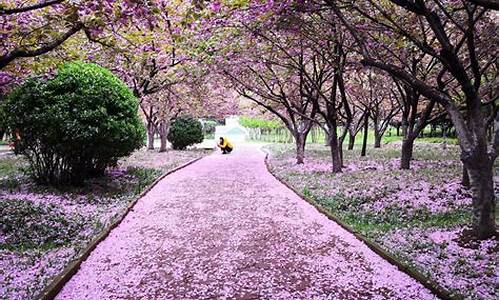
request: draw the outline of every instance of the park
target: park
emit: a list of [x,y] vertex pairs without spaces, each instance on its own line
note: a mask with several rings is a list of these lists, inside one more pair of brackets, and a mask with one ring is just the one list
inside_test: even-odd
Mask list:
[[499,5],[498,0],[212,0],[80,0],[1,0],[0,5],[0,299],[419,299],[499,299],[499,173]]

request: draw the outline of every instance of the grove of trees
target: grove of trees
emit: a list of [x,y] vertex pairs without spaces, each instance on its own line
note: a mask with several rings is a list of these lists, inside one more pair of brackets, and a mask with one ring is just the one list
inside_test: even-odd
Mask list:
[[[399,0],[379,1],[365,0],[261,1],[239,0],[205,2],[196,0],[186,2],[161,0],[149,1],[37,1],[3,1],[0,5],[0,93],[3,97],[33,73],[51,73],[61,61],[78,59],[95,62],[113,71],[130,87],[140,102],[140,111],[145,120],[151,149],[155,133],[162,139],[160,151],[164,151],[171,122],[181,114],[217,116],[237,111],[233,91],[276,116],[290,132],[296,143],[297,163],[304,163],[306,137],[314,125],[325,131],[331,152],[332,172],[340,173],[345,164],[342,152],[346,139],[350,150],[361,129],[374,128],[377,148],[388,125],[397,123],[402,128],[401,169],[410,169],[414,142],[425,127],[438,121],[451,123],[458,138],[465,175],[468,179],[473,196],[474,218],[472,226],[475,236],[482,239],[496,234],[493,166],[498,157],[498,0]],[[366,143],[361,154],[366,154]]]

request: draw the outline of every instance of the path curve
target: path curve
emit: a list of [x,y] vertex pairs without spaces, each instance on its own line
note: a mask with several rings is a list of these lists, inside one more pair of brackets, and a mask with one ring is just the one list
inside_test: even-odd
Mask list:
[[264,163],[264,154],[254,146],[239,147],[229,155],[213,154],[165,178],[140,200],[124,220],[92,253],[55,299],[435,299],[431,292],[371,251],[368,247],[338,225],[328,219],[269,174]]

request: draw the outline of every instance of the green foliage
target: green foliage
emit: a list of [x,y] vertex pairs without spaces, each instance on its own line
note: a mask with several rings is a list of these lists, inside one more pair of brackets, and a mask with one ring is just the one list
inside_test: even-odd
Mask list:
[[284,126],[281,122],[273,120],[267,120],[254,118],[246,117],[240,117],[239,121],[242,126],[249,128],[273,129],[281,128]]
[[204,137],[201,123],[197,120],[192,117],[188,116],[183,116],[176,119],[173,123],[168,134],[167,138],[172,145],[173,149],[179,150],[183,150],[187,148],[186,147],[194,144],[203,142]]
[[36,180],[42,183],[82,183],[86,178],[103,174],[106,167],[114,165],[120,157],[126,156],[136,149],[143,145],[145,129],[137,113],[138,102],[126,85],[109,71],[97,65],[80,62],[73,62],[62,66],[55,77],[47,81],[32,78],[11,93],[7,99],[6,108],[8,112],[6,121],[10,130],[19,132],[21,139],[15,142],[15,152],[26,156],[30,164],[32,174]]

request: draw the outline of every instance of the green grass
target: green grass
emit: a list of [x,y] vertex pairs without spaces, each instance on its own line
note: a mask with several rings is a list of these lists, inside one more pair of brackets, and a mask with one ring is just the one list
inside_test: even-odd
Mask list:
[[17,157],[13,157],[9,156],[9,157],[0,158],[0,178],[14,175],[20,173],[21,171],[20,169],[23,164],[23,160]]
[[133,194],[136,195],[140,194],[144,189],[146,187],[150,185],[160,176],[162,172],[161,171],[157,169],[143,168],[137,168],[131,167],[127,169],[127,174],[129,174],[135,177],[136,179],[136,184],[133,190]]
[[443,213],[432,214],[424,210],[417,211],[411,216],[406,215],[404,211],[397,207],[385,209],[383,213],[369,212],[363,212],[357,208],[373,199],[339,196],[326,198],[315,196],[308,187],[302,189],[302,194],[320,205],[354,230],[368,237],[378,237],[394,229],[418,227],[423,228],[439,227],[442,228],[450,228],[454,226],[469,224],[471,221],[472,215],[469,210],[459,210]]
[[19,189],[22,183],[25,178],[24,174],[27,167],[26,163],[23,159],[19,157],[8,156],[0,158],[0,190],[6,190],[10,192],[13,192]]
[[0,244],[0,248],[13,251],[23,252],[31,249],[46,250],[68,244],[73,239],[77,237],[81,229],[83,220],[79,215],[73,216],[66,215],[62,209],[54,205],[43,205],[21,199],[11,199],[8,201],[0,201],[0,222],[3,234],[6,240]]
[[[367,211],[362,208],[363,204],[378,201],[377,199],[393,193],[399,189],[398,182],[404,182],[408,180],[421,180],[436,184],[461,176],[461,170],[459,160],[459,150],[455,147],[448,147],[444,149],[439,145],[415,144],[414,158],[419,161],[434,161],[439,164],[440,171],[436,173],[436,164],[430,164],[409,172],[397,169],[391,170],[386,169],[365,171],[347,172],[341,174],[321,173],[311,173],[306,175],[296,171],[286,169],[279,175],[294,185],[304,195],[314,201],[357,231],[371,237],[383,234],[394,229],[410,227],[419,227],[423,228],[434,227],[450,227],[471,223],[471,210],[455,210],[445,213],[431,213],[423,209],[417,210],[409,210],[397,207],[387,207],[381,212]],[[386,145],[379,149],[368,147],[367,157],[359,157],[360,145],[356,144],[354,150],[350,151],[344,150],[344,157],[346,164],[357,161],[377,162],[383,164],[400,157],[401,153],[400,147]],[[306,150],[308,159],[328,163],[330,159],[328,148],[322,145],[309,145]],[[269,150],[274,153],[277,161],[285,161],[294,155],[294,148],[290,145],[269,145]],[[344,189],[350,189],[354,188],[360,190],[372,188],[375,183],[377,192],[368,198],[347,196],[343,193]],[[326,180],[339,190],[333,193],[327,192],[323,185]],[[373,178],[380,178],[380,184],[373,180]],[[317,182],[324,182],[318,186]]]
[[[38,251],[44,251],[66,245],[78,239],[79,233],[84,226],[92,226],[95,232],[100,231],[104,225],[97,223],[92,225],[84,224],[96,221],[83,218],[77,211],[73,214],[68,214],[61,207],[50,204],[39,204],[20,198],[7,201],[0,201],[0,229],[6,236],[5,242],[0,242],[0,249],[19,252],[30,251],[34,249]],[[121,205],[130,201],[156,180],[163,172],[157,169],[138,167],[129,167],[123,175],[114,176],[106,176],[90,179],[82,186],[75,186],[55,187],[30,185],[24,186],[24,182],[29,182],[29,177],[20,170],[18,160],[11,158],[1,158],[0,163],[1,171],[5,174],[22,174],[18,177],[4,176],[0,181],[0,190],[13,192],[22,185],[27,197],[32,197],[32,193],[37,194],[36,198],[45,195],[60,195],[63,202],[71,201],[75,205],[93,205],[103,207]]]
[[[278,143],[289,143],[293,142],[293,138],[287,130],[283,129],[274,129],[267,133],[263,133],[258,141]],[[436,143],[444,143],[457,145],[459,139],[455,138],[429,137],[418,137],[415,142]],[[315,129],[314,135],[311,131],[306,140],[308,144],[314,143],[326,143],[325,134],[323,130]],[[382,144],[386,144],[394,142],[399,142],[403,140],[403,136],[396,136],[396,130],[386,132],[382,139]],[[374,145],[375,141],[374,130],[368,130],[367,143],[370,146]],[[363,142],[363,133],[362,131],[356,135],[355,144],[360,146]],[[344,144],[348,144],[348,136],[345,137]],[[429,130],[423,132],[429,135]],[[338,134],[342,134],[340,128]]]
[[443,143],[445,142],[449,144],[458,145],[458,138],[450,138],[444,139],[440,137],[425,137],[423,138],[419,138],[415,141],[419,142],[436,143]]

